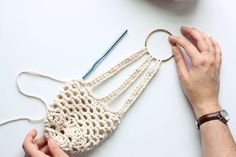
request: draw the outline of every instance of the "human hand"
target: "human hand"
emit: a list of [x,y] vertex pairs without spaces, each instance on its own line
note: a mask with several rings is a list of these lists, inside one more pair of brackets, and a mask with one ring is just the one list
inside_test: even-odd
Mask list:
[[[172,36],[168,37],[170,42],[173,46],[173,52],[181,85],[193,108],[196,116],[198,118],[206,114],[221,110],[218,102],[219,84],[219,77],[221,62],[221,50],[219,44],[212,38],[206,35],[195,28],[185,27],[181,27],[181,32],[186,38],[182,37]],[[189,67],[187,66],[183,56],[183,53],[180,48],[181,46],[185,51],[190,60],[191,64]]]
[[61,150],[59,146],[58,146],[54,140],[50,139],[48,141],[43,137],[36,139],[35,138],[37,135],[37,131],[34,129],[27,134],[27,135],[22,146],[25,152],[25,157],[69,157],[65,152]]

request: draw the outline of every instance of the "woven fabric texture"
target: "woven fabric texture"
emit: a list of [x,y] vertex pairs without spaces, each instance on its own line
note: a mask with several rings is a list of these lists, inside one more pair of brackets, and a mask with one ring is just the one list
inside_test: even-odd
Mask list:
[[[137,52],[126,58],[100,75],[91,80],[73,80],[65,84],[63,88],[56,97],[53,102],[48,108],[47,115],[44,121],[45,127],[45,135],[56,140],[64,151],[75,153],[89,151],[106,139],[118,126],[122,117],[142,92],[148,83],[158,70],[161,63],[161,61],[155,59],[148,53],[146,48]],[[99,96],[92,92],[93,88],[110,78],[121,70],[142,57],[144,57],[144,61],[116,88],[111,92],[104,96]],[[131,93],[127,100],[123,102],[118,110],[114,110],[108,106],[112,101],[122,93],[142,75],[140,74],[145,74]],[[154,61],[153,65],[150,64]]]

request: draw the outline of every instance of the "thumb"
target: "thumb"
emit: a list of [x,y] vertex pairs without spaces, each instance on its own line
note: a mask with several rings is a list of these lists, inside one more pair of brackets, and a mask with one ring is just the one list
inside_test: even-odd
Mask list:
[[176,64],[177,70],[180,76],[182,76],[186,77],[188,74],[188,70],[185,62],[184,57],[182,53],[182,52],[178,46],[173,46],[172,50],[173,52],[174,57]]
[[58,145],[53,139],[49,139],[48,142],[48,147],[50,152],[52,156],[53,157],[69,157]]

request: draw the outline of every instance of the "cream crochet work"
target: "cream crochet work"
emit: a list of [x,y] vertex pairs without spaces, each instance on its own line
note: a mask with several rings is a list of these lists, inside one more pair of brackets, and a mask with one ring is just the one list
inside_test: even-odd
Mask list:
[[[57,141],[62,149],[70,153],[77,153],[89,151],[98,145],[108,137],[118,126],[122,117],[139,96],[156,73],[158,70],[162,62],[165,62],[171,59],[174,55],[161,59],[157,59],[150,55],[147,49],[147,43],[150,36],[157,32],[164,32],[171,36],[171,33],[163,29],[156,29],[150,33],[145,41],[145,48],[137,52],[126,58],[100,75],[91,80],[73,80],[68,82],[50,77],[50,76],[34,72],[26,71],[20,73],[17,78],[17,87],[20,93],[31,98],[37,99],[43,103],[47,112],[46,116],[40,119],[34,119],[26,117],[19,117],[0,123],[0,126],[4,125],[8,123],[20,120],[27,120],[33,122],[44,121],[45,127],[45,136],[48,138],[52,138]],[[22,91],[18,82],[19,77],[24,74],[28,74],[34,76],[38,76],[53,80],[64,84],[63,88],[55,98],[53,102],[49,105],[41,98]],[[121,84],[111,92],[104,96],[98,96],[91,90],[108,79],[130,64],[143,57],[144,57],[143,61]],[[118,110],[114,110],[108,106],[116,98],[131,86],[139,77],[140,79],[138,83],[126,101],[119,106],[121,106]],[[144,74],[143,78],[140,74]]]
[[[76,80],[66,83],[63,89],[54,100],[48,109],[47,115],[44,121],[45,127],[45,133],[46,137],[51,137],[57,141],[62,149],[68,152],[76,153],[80,152],[84,152],[92,149],[98,145],[112,133],[112,131],[116,129],[120,122],[120,120],[129,107],[134,103],[137,98],[157,71],[161,62],[160,60],[156,60],[148,53],[146,48],[133,54],[99,76],[89,81],[81,80]],[[116,89],[104,97],[98,96],[90,90],[101,83],[111,77],[125,67],[141,57],[144,56],[145,58],[142,64]],[[118,96],[130,86],[147,68],[146,73],[127,100],[122,104],[120,109],[117,111],[112,110],[108,105],[112,100]],[[154,65],[150,66],[151,60],[155,60]]]
[[[26,71],[19,74],[17,80],[17,87],[20,93],[26,96],[40,100],[44,104],[47,111],[46,116],[40,119],[34,119],[26,117],[19,117],[0,123],[0,126],[14,121],[23,120],[27,120],[33,122],[44,121],[45,127],[45,136],[48,138],[52,138],[57,141],[61,148],[65,151],[72,153],[76,153],[88,151],[92,149],[106,139],[119,124],[122,117],[143,91],[150,80],[151,80],[158,70],[162,61],[156,59],[151,56],[146,47],[128,57],[120,62],[97,77],[91,80],[74,80],[67,82],[39,73]],[[38,76],[46,78],[65,84],[63,88],[56,97],[53,102],[49,105],[42,99],[38,97],[22,91],[18,83],[19,76],[24,74],[29,74],[34,76]],[[128,78],[123,81],[115,90],[104,96],[99,96],[92,92],[93,88],[110,78],[121,70],[141,57],[144,57],[143,62],[130,74]],[[140,74],[144,74],[128,98],[121,106],[118,110],[114,110],[109,107],[109,104],[122,93],[142,75]]]

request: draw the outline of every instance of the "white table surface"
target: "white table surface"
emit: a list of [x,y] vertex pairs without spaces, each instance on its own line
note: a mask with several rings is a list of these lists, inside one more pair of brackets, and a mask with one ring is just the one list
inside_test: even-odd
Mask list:
[[[101,72],[126,56],[143,47],[145,38],[150,31],[157,28],[166,28],[175,34],[180,35],[179,29],[181,25],[195,26],[218,40],[222,47],[223,55],[221,78],[220,101],[222,105],[232,115],[229,125],[235,138],[236,135],[236,81],[235,61],[236,55],[235,49],[236,21],[236,0],[200,0],[189,3],[174,3],[167,0],[92,0],[83,1],[79,0],[43,0],[39,1],[23,0],[19,1],[13,0],[0,0],[0,79],[1,85],[0,96],[1,100],[0,107],[0,117],[1,121],[17,116],[42,117],[45,113],[44,109],[39,102],[20,95],[16,89],[15,80],[18,72],[25,70],[31,70],[46,73],[67,80],[80,78],[90,66],[103,52],[114,39],[126,28],[130,31],[96,71],[93,76]],[[194,117],[190,107],[183,94],[179,84],[174,61],[172,60],[161,66],[160,70],[140,98],[125,116],[116,132],[100,146],[92,151],[81,156],[101,157],[112,156],[112,157],[131,156],[141,157],[145,156],[176,157],[201,157],[201,149],[199,132],[194,125]],[[26,133],[32,128],[37,128],[40,136],[43,132],[43,123],[34,124],[24,121],[20,121],[0,127],[0,157],[11,157],[24,156],[21,146]],[[24,76],[21,80],[21,86],[27,91],[40,96],[50,102],[61,86],[48,80]],[[156,45],[156,51],[170,53],[166,38],[163,37]],[[122,75],[118,75],[102,88],[98,88],[97,92],[105,92],[116,85]],[[128,68],[123,75],[128,74]]]

